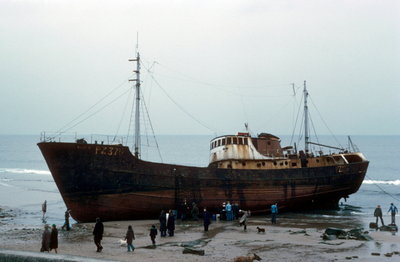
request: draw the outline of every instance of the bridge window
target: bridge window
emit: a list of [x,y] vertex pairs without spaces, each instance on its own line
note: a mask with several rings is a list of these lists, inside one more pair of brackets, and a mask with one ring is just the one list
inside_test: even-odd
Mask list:
[[228,146],[230,144],[232,144],[232,138],[230,137],[227,138],[227,142]]
[[218,140],[217,146],[220,146],[221,144],[221,140]]
[[226,139],[222,139],[222,145],[225,145],[226,141]]
[[244,144],[247,145],[248,145],[248,138],[244,138]]
[[233,137],[233,144],[237,144],[237,137]]
[[240,146],[241,145],[243,144],[243,138],[238,138]]

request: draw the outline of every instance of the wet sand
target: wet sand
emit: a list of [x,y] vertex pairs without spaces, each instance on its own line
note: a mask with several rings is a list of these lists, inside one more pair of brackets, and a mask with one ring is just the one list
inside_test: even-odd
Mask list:
[[[250,217],[246,232],[236,222],[216,221],[211,224],[209,232],[203,232],[202,221],[177,221],[175,236],[162,238],[158,235],[156,239],[157,244],[155,248],[151,245],[149,234],[150,225],[159,224],[154,220],[104,222],[105,232],[102,243],[104,248],[102,253],[97,253],[92,237],[93,223],[74,224],[71,231],[59,230],[59,254],[75,255],[94,258],[125,261],[232,261],[237,256],[242,256],[255,253],[261,257],[263,261],[347,261],[351,260],[366,261],[400,261],[400,255],[394,253],[392,257],[385,257],[383,254],[400,251],[400,241],[398,236],[388,232],[384,232],[368,230],[373,241],[345,240],[336,240],[324,241],[321,237],[326,227],[336,227],[344,229],[354,228],[354,221],[340,218],[330,218],[317,221],[291,217],[279,217],[277,225],[271,225],[266,217]],[[0,249],[7,249],[25,251],[40,251],[42,227],[7,228],[3,223],[0,238]],[[134,240],[135,251],[128,253],[126,247],[120,245],[120,240],[124,238],[128,225],[132,225],[134,229],[136,240]],[[185,246],[205,251],[205,256],[182,253]],[[258,233],[257,226],[265,228],[266,233]],[[370,255],[374,252],[381,256]]]

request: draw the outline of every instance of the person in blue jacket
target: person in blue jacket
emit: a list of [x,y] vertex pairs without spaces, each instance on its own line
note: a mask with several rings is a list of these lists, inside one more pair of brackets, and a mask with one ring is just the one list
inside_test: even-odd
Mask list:
[[233,219],[233,213],[232,206],[229,201],[228,201],[225,207],[226,213],[226,220],[228,221],[232,221]]
[[275,204],[271,205],[271,222],[272,224],[276,224],[276,219],[278,211],[278,205],[276,202]]
[[390,211],[391,215],[391,222],[394,226],[395,224],[395,216],[397,212],[398,214],[398,210],[396,206],[395,206],[392,202],[388,211],[388,214]]

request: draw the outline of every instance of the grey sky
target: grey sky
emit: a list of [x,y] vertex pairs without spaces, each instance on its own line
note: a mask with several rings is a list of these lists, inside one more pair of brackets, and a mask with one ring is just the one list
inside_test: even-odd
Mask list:
[[[400,134],[400,2],[383,0],[311,1],[110,1],[15,1],[1,0],[0,5],[0,134],[38,134],[42,131],[56,131],[90,107],[109,92],[123,83],[110,98],[116,97],[129,89],[128,81],[134,66],[126,60],[134,56],[137,32],[139,32],[139,45],[144,64],[149,68],[154,60],[153,75],[164,90],[185,110],[213,131],[207,129],[183,113],[164,93],[143,69],[143,91],[156,134],[209,134],[216,130],[218,135],[235,133],[244,129],[243,122],[249,122],[250,129],[256,133],[292,134],[295,100],[292,96],[291,82],[299,88],[306,79],[312,100],[334,134]],[[123,110],[127,108],[118,133],[126,134],[129,110],[125,96],[105,110],[70,130],[71,132],[112,134],[117,131]],[[318,133],[329,133],[319,122],[319,115],[311,104],[311,111]]]

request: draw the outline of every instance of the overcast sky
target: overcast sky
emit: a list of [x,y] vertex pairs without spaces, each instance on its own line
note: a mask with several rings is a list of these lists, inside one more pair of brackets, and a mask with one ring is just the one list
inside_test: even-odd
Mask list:
[[[139,31],[139,50],[143,60],[142,75],[143,94],[156,134],[233,134],[244,129],[245,121],[254,133],[267,132],[279,135],[292,134],[304,79],[311,97],[310,109],[316,130],[323,134],[329,133],[321,120],[320,114],[333,133],[349,135],[399,135],[400,129],[400,0],[275,1],[214,1],[66,1],[18,1],[0,0],[0,134],[38,134],[42,131],[56,131],[85,112],[77,121],[91,117],[67,130],[71,132],[111,134],[128,132],[132,84],[128,82],[135,65],[127,61],[134,56]],[[90,116],[114,100],[112,104],[97,114]],[[294,98],[291,82],[295,84],[296,94]]]

